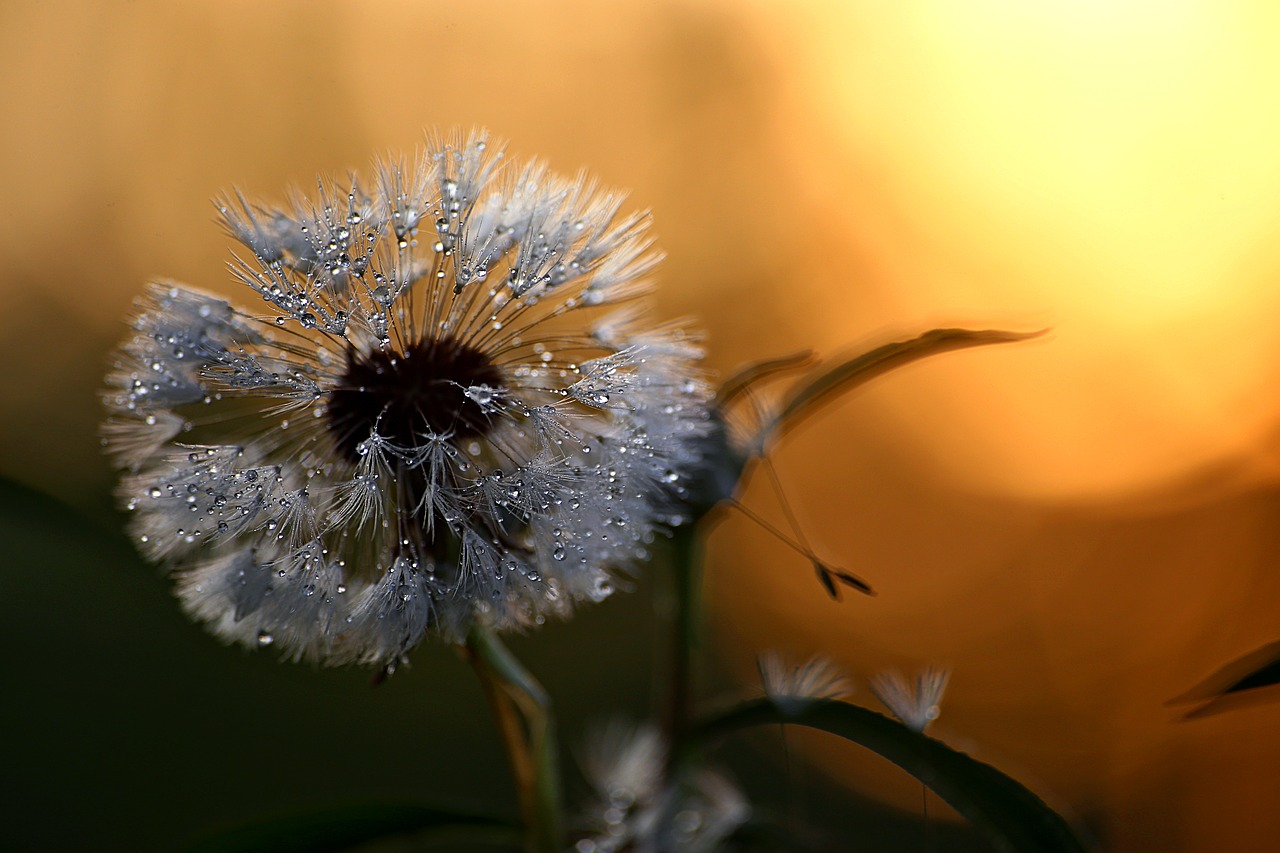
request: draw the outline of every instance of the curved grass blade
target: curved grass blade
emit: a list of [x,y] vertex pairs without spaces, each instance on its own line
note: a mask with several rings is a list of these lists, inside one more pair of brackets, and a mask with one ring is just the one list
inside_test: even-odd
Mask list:
[[764,447],[784,431],[794,426],[835,395],[849,390],[871,379],[914,361],[945,352],[966,348],[1027,340],[1044,334],[1047,330],[1025,333],[994,330],[944,329],[931,330],[909,340],[887,344],[841,362],[806,381],[791,393],[778,412],[761,430],[757,446]]
[[1071,827],[1034,793],[1001,772],[881,714],[842,701],[811,699],[784,710],[771,699],[751,700],[703,720],[692,729],[689,745],[705,744],[744,728],[784,724],[801,725],[837,735],[878,753],[920,780],[988,837],[999,850],[1050,853],[1081,853],[1087,849]]
[[723,382],[715,397],[715,407],[722,409],[729,405],[750,387],[781,372],[807,367],[813,360],[813,353],[808,350],[780,357],[754,362],[744,367]]
[[1280,685],[1280,641],[1267,644],[1225,665],[1210,676],[1182,694],[1167,701],[1164,705],[1198,704],[1199,706],[1186,713],[1184,719],[1194,719],[1276,700],[1276,692],[1264,690]]
[[243,826],[202,840],[187,848],[188,853],[338,853],[354,847],[398,835],[412,834],[416,840],[426,841],[435,836],[460,843],[462,839],[506,846],[513,850],[520,850],[521,834],[519,827],[510,821],[418,805],[399,804],[349,806],[293,815]]

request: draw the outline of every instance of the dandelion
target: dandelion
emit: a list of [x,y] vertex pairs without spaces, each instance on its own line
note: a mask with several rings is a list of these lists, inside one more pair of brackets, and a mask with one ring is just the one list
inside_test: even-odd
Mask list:
[[848,681],[830,660],[817,656],[799,665],[792,664],[777,653],[770,652],[758,657],[757,667],[764,693],[777,706],[786,713],[797,713],[812,701],[822,699],[838,699],[851,692]]
[[382,162],[371,180],[320,181],[316,195],[280,209],[254,205],[237,195],[218,204],[224,225],[251,254],[232,263],[233,276],[267,303],[265,317],[181,284],[157,283],[147,291],[107,381],[104,445],[125,472],[119,492],[141,551],[171,569],[184,608],[225,640],[252,646],[272,644],[294,659],[393,666],[429,632],[457,641],[477,619],[499,630],[525,627],[609,595],[628,566],[645,558],[658,529],[683,522],[681,501],[710,425],[707,388],[696,367],[701,351],[687,330],[648,322],[642,300],[656,259],[643,214],[620,215],[621,196],[600,191],[587,178],[558,178],[541,163],[508,164],[499,146],[475,132],[430,140],[416,163]]
[[886,672],[870,678],[869,685],[876,696],[896,718],[915,731],[921,732],[940,715],[940,703],[950,677],[950,670],[929,666],[917,676],[916,683],[912,685],[897,671]]
[[750,816],[750,806],[735,785],[725,775],[707,766],[694,769],[681,781],[669,784],[666,779],[668,744],[653,726],[615,720],[590,734],[583,762],[583,771],[597,798],[585,816],[591,832],[575,843],[575,853],[614,853],[621,850],[648,853],[667,850],[701,853],[717,850]]

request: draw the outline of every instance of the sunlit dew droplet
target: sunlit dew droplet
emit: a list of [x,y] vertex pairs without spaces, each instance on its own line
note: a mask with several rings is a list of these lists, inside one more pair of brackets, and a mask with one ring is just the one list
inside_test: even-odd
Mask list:
[[464,391],[465,395],[476,403],[482,406],[486,406],[493,402],[493,389],[486,386],[471,386]]
[[552,555],[555,560],[562,561],[566,559],[566,552],[563,546],[557,545],[553,550]]
[[274,636],[265,630],[260,630],[257,635],[257,644],[261,647],[270,646],[274,641]]

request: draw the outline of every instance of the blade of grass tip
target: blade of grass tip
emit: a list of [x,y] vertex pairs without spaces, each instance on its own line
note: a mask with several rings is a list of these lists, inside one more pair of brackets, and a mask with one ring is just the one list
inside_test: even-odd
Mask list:
[[714,403],[716,407],[722,409],[753,385],[778,373],[799,368],[811,364],[814,357],[812,352],[807,350],[784,356],[751,363],[742,368],[722,384],[715,397]]
[[915,361],[945,352],[988,345],[1023,341],[1042,336],[1049,331],[1021,332],[946,328],[931,330],[909,340],[887,344],[843,361],[815,376],[792,393],[775,416],[762,428],[757,446],[765,447],[779,435],[793,427],[835,395],[846,392],[878,376]]
[[1166,701],[1164,705],[1169,706],[1207,701],[1223,694],[1280,683],[1280,642],[1272,642],[1236,659],[1222,667],[1210,676],[1185,692]]

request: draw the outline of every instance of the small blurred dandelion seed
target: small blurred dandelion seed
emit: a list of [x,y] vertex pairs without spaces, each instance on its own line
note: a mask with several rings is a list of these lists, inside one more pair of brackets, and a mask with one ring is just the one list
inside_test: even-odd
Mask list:
[[797,713],[813,700],[842,698],[851,692],[851,687],[847,679],[830,660],[822,657],[814,657],[801,664],[794,664],[775,652],[768,652],[757,658],[757,668],[764,693],[777,706],[786,713]]
[[751,815],[751,808],[742,793],[723,773],[708,767],[697,767],[680,780],[668,781],[666,771],[668,744],[654,726],[615,720],[589,733],[581,767],[596,796],[582,817],[588,834],[576,842],[575,853],[654,853],[676,849],[685,853],[712,853]]
[[910,684],[898,671],[888,671],[872,677],[869,681],[869,685],[875,695],[896,718],[915,731],[921,732],[940,715],[940,703],[949,681],[950,671],[944,668],[928,666],[916,677],[915,684]]

